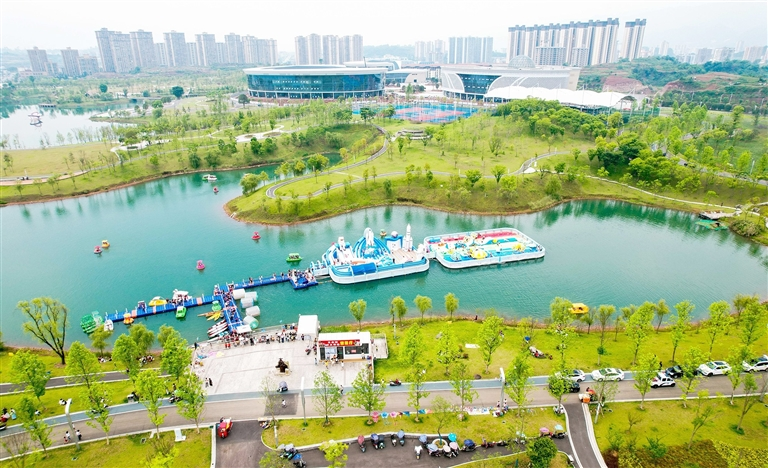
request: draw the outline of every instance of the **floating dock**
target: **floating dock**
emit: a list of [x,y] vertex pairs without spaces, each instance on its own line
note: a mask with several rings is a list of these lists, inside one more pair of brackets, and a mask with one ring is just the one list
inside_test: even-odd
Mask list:
[[434,258],[443,266],[450,269],[458,269],[478,266],[499,264],[540,258],[545,256],[545,248],[518,230],[511,228],[494,229],[438,235],[425,238],[423,244],[427,257]]

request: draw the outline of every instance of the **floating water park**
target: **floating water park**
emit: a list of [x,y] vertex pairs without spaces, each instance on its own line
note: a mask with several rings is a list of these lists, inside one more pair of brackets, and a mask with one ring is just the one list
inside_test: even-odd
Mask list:
[[329,275],[334,282],[341,284],[353,284],[381,279],[396,277],[425,271],[429,269],[429,262],[422,249],[414,249],[410,225],[407,225],[405,236],[399,234],[395,231],[381,239],[376,239],[371,228],[366,228],[363,236],[353,245],[345,241],[344,237],[339,237],[323,255],[320,263],[311,265],[315,276]]
[[424,238],[424,246],[427,257],[436,259],[443,266],[450,269],[458,269],[486,265],[490,265],[542,258],[545,254],[545,248],[518,230],[510,228],[501,228],[479,231],[448,234]]

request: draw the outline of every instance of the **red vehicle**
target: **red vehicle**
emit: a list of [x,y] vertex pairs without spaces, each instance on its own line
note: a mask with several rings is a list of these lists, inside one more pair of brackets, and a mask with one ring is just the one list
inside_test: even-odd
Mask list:
[[221,418],[218,427],[218,432],[219,436],[223,439],[227,437],[232,429],[233,423],[231,418]]

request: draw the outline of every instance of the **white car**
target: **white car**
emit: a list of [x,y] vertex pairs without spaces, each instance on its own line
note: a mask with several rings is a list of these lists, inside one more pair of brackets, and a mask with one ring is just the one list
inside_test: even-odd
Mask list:
[[586,379],[586,375],[585,374],[582,370],[577,369],[573,369],[569,375],[568,376],[569,378],[575,382],[582,382]]
[[698,372],[705,376],[722,375],[726,375],[731,372],[731,368],[727,362],[723,361],[710,361],[699,366]]
[[768,355],[765,355],[752,359],[748,361],[743,361],[742,366],[745,372],[768,371]]
[[624,373],[621,369],[611,368],[605,368],[592,371],[591,375],[594,381],[599,381],[607,380],[610,381],[620,381],[624,379]]
[[659,372],[656,377],[653,378],[650,385],[653,388],[668,386],[673,387],[675,386],[675,381],[670,377],[663,372]]

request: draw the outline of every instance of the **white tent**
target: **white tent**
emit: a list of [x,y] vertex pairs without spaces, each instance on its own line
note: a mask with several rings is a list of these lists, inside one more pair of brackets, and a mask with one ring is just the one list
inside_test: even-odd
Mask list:
[[317,315],[301,315],[298,320],[297,333],[298,336],[304,335],[306,339],[314,340],[317,336],[320,329],[319,319]]

